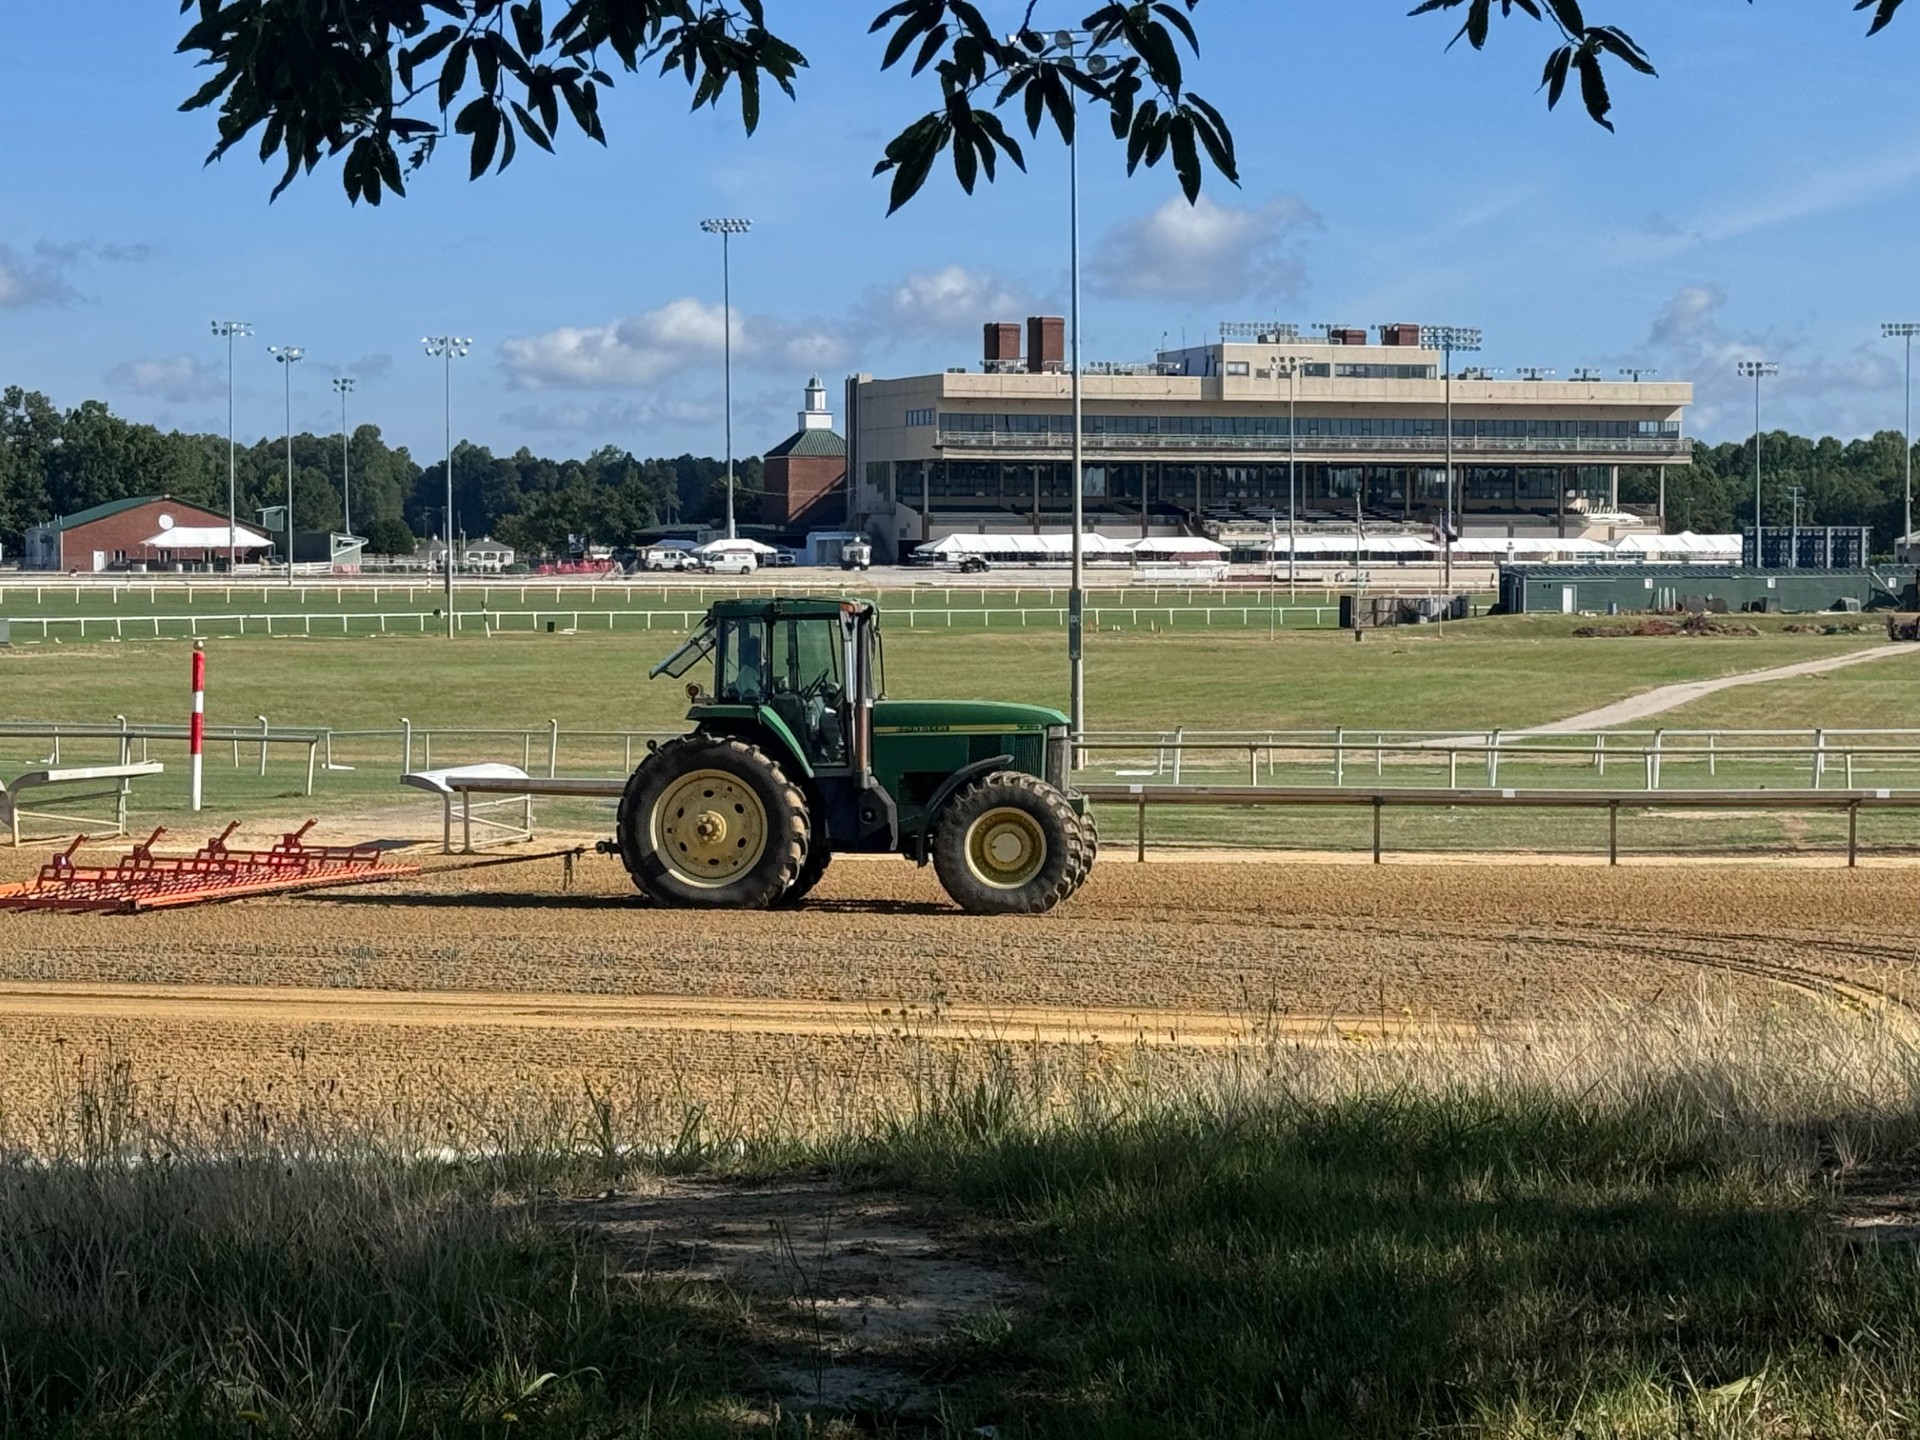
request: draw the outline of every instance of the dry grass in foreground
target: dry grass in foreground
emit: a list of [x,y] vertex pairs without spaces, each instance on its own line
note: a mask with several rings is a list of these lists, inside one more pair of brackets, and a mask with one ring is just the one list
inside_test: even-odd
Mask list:
[[[59,1109],[10,1135],[0,1214],[0,1432],[24,1435],[944,1434],[1089,1435],[1881,1436],[1908,1433],[1920,1405],[1913,1252],[1843,1223],[1865,1185],[1895,1214],[1920,1130],[1920,1052],[1895,1011],[1749,1009],[1705,1002],[1602,1027],[1399,1044],[1256,1042],[1170,1067],[1155,1049],[1112,1051],[1101,1065],[991,1045],[958,1052],[902,1039],[896,1098],[819,1122],[737,1125],[657,1088],[548,1098],[476,1131],[417,1092],[378,1115],[290,1092],[148,1096],[141,1074],[116,1058],[66,1059]],[[612,1232],[590,1196],[647,1186],[663,1170],[896,1195],[924,1216],[927,1244],[1004,1272],[1008,1297],[888,1353],[913,1383],[879,1411],[843,1390],[822,1406],[802,1395],[838,1325],[811,1286],[806,1237],[788,1237],[796,1283],[783,1295],[748,1272],[703,1275]]]

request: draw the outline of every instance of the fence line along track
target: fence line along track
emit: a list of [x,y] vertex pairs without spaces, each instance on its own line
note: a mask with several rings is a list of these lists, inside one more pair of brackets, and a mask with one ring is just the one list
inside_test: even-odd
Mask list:
[[1090,802],[1132,805],[1137,810],[1136,861],[1145,861],[1147,812],[1150,805],[1207,807],[1364,808],[1372,810],[1372,862],[1383,863],[1382,819],[1386,808],[1491,808],[1603,810],[1608,814],[1608,863],[1618,865],[1618,823],[1620,810],[1751,810],[1763,812],[1832,810],[1848,818],[1847,861],[1849,868],[1858,864],[1858,816],[1862,809],[1920,811],[1920,790],[1745,790],[1639,791],[1401,788],[1174,785],[1086,785],[1078,787]]

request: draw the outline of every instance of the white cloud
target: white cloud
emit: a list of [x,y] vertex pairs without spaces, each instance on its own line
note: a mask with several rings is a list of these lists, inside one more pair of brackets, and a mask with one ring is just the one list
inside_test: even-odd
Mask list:
[[1904,381],[1898,351],[1878,341],[1866,340],[1836,355],[1819,353],[1814,336],[1792,330],[1736,328],[1723,317],[1730,299],[1723,287],[1707,283],[1685,286],[1666,301],[1651,323],[1644,351],[1630,363],[1641,364],[1649,355],[1659,362],[1662,377],[1693,382],[1696,402],[1689,414],[1689,430],[1707,439],[1738,439],[1752,432],[1754,384],[1737,373],[1742,360],[1768,360],[1780,365],[1779,375],[1762,383],[1762,424],[1768,430],[1788,428],[1804,434],[1855,437],[1899,425],[1899,409],[1882,396],[1896,395]]
[[77,293],[68,282],[65,273],[73,257],[41,245],[31,257],[0,243],[0,309],[16,309],[41,304],[62,304],[77,298]]
[[[499,347],[511,387],[521,389],[634,389],[657,385],[689,367],[718,364],[725,344],[724,308],[683,296],[640,315],[595,326],[563,326],[532,336],[510,338]],[[810,370],[843,364],[847,353],[845,341],[826,327],[745,315],[733,312],[732,353],[737,364],[752,367]]]
[[954,332],[976,329],[990,320],[1021,320],[1036,303],[1030,290],[991,271],[974,270],[954,262],[936,270],[915,272],[893,284],[871,287],[861,308],[861,318],[883,338],[903,333]]
[[107,382],[123,390],[176,403],[210,400],[226,394],[225,367],[205,363],[193,355],[183,353],[171,356],[131,360],[116,366],[106,374]]
[[1183,301],[1290,300],[1297,296],[1305,275],[1297,254],[1300,235],[1321,225],[1318,216],[1300,200],[1284,197],[1251,207],[1226,206],[1204,195],[1191,207],[1176,196],[1146,214],[1120,222],[1099,239],[1089,263],[1096,291],[1102,295]]

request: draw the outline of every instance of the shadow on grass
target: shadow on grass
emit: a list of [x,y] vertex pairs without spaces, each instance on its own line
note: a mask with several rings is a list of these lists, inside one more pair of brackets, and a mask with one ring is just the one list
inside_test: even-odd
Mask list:
[[1046,1302],[999,1331],[955,1343],[946,1356],[957,1405],[1020,1435],[1221,1436],[1868,1435],[1890,1414],[1912,1414],[1919,1329],[1910,1249],[1846,1245],[1794,1183],[1745,1160],[1726,1134],[1653,1103],[1643,1112],[1596,1114],[1564,1102],[1386,1099],[1184,1115],[1035,1136],[957,1134],[950,1120],[903,1131],[849,1158],[855,1175],[935,1191],[984,1221],[1048,1291]]

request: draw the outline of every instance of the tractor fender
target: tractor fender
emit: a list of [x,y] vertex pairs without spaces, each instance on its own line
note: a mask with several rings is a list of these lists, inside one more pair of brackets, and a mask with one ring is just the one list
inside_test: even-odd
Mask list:
[[915,836],[914,857],[922,866],[928,863],[931,852],[926,840],[938,824],[941,812],[949,800],[963,787],[993,772],[1005,769],[1013,763],[1013,756],[1004,754],[968,764],[949,775],[933,793],[925,807],[922,826]]
[[783,719],[769,707],[725,704],[702,704],[691,708],[689,715],[703,732],[742,738],[761,745],[772,753],[790,773],[811,781],[815,773],[800,743]]

